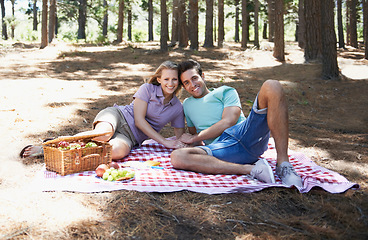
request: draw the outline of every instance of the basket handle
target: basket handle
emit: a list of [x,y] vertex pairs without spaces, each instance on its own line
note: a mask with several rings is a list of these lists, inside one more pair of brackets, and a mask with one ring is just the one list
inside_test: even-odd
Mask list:
[[112,133],[110,132],[102,132],[104,133],[92,134],[81,136],[67,136],[59,137],[55,139],[44,142],[43,145],[47,145],[61,142],[62,141],[73,141],[87,139],[91,139],[97,137],[107,135]]

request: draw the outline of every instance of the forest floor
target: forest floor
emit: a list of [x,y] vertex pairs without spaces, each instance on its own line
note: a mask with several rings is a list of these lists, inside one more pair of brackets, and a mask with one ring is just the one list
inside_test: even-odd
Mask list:
[[[295,43],[286,43],[286,63],[279,63],[272,56],[272,45],[264,41],[261,50],[241,50],[239,44],[227,43],[224,48],[190,50],[173,48],[167,53],[160,53],[158,42],[102,46],[56,42],[41,50],[38,43],[0,42],[0,133],[0,239],[330,239],[368,239],[368,61],[363,59],[364,51],[356,49],[339,50],[339,66],[343,76],[340,80],[321,80],[321,65],[317,63],[304,63],[303,52]],[[28,188],[28,184],[43,167],[43,159],[19,159],[19,149],[30,143],[40,143],[43,138],[70,135],[90,129],[91,122],[98,111],[115,103],[121,105],[130,103],[133,94],[143,82],[143,78],[149,75],[165,60],[181,61],[190,58],[196,59],[202,64],[209,88],[226,84],[238,90],[246,115],[262,83],[269,78],[281,81],[288,97],[290,114],[290,149],[304,153],[319,165],[338,172],[349,180],[360,185],[360,189],[334,195],[319,189],[312,189],[309,193],[301,194],[295,189],[272,188],[249,194],[228,194],[210,195],[185,191],[170,193],[148,193],[132,191],[119,191],[87,194],[67,192],[35,192]],[[168,137],[174,133],[166,127],[162,133]],[[181,100],[187,96],[184,91]]]

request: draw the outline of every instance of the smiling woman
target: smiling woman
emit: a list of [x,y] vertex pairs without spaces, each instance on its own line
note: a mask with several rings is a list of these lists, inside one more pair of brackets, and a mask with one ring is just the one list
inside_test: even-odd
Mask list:
[[[178,68],[177,64],[170,61],[166,61],[161,64],[147,83],[143,84],[133,96],[133,101],[128,105],[120,106],[116,105],[104,109],[98,113],[93,122],[93,130],[88,131],[77,134],[76,136],[84,136],[93,134],[106,133],[105,135],[94,138],[94,140],[108,142],[112,145],[112,159],[117,160],[122,158],[129,154],[132,148],[136,146],[140,146],[143,141],[150,138],[160,143],[166,147],[174,149],[182,147],[181,141],[164,138],[159,132],[166,124],[170,123],[174,130],[175,135],[177,139],[183,134],[185,125],[184,122],[184,114],[182,105],[176,95],[179,90],[181,85],[178,79]],[[43,154],[42,147],[30,145],[21,150],[21,157],[39,156]]]

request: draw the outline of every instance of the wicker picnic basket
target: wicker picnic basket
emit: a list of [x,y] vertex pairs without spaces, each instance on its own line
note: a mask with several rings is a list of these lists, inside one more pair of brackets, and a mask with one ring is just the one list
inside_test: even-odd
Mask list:
[[[85,171],[91,171],[96,169],[98,165],[103,164],[103,163],[108,164],[112,161],[111,154],[111,145],[106,142],[93,141],[92,139],[98,136],[105,135],[106,133],[97,134],[82,136],[60,137],[43,143],[44,154],[44,158],[47,170],[55,172],[63,176],[74,173]],[[97,147],[83,147],[78,149],[62,150],[58,149],[58,142],[65,141],[70,143],[81,142],[87,143],[88,142],[92,142],[96,143]]]

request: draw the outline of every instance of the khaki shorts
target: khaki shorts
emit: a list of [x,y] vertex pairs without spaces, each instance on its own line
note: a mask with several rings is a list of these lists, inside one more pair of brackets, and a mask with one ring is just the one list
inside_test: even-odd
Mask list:
[[93,128],[95,128],[96,124],[99,122],[106,122],[110,123],[114,130],[114,134],[111,139],[118,139],[122,140],[128,144],[131,150],[135,145],[137,145],[138,144],[125,118],[119,109],[115,107],[108,107],[108,108],[101,110],[96,116],[93,123]]

